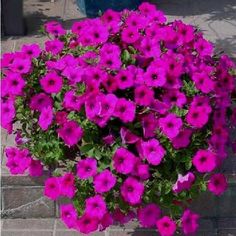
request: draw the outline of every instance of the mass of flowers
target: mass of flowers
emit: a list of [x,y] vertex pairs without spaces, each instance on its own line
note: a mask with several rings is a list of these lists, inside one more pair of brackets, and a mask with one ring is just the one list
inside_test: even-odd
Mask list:
[[[10,173],[16,175],[28,172],[30,176],[41,176],[46,168],[51,175],[46,179],[44,193],[49,199],[70,198],[71,202],[60,206],[61,218],[67,227],[86,234],[99,230],[103,230],[115,223],[123,224],[137,217],[141,227],[150,228],[155,227],[161,236],[171,236],[177,231],[181,231],[186,235],[195,233],[198,227],[199,214],[192,211],[189,206],[192,200],[205,191],[209,191],[216,195],[221,195],[227,188],[227,181],[224,175],[218,171],[227,154],[227,150],[230,143],[230,131],[236,124],[236,109],[234,103],[236,96],[235,64],[227,56],[214,54],[214,45],[205,39],[199,30],[178,20],[168,23],[164,14],[153,5],[143,2],[135,12],[126,10],[119,12],[108,10],[100,17],[75,22],[69,32],[64,29],[61,24],[53,21],[45,24],[44,31],[49,37],[43,50],[38,44],[23,45],[20,51],[2,54],[1,67],[2,78],[1,83],[1,126],[11,133],[15,134],[16,147],[6,147],[5,152]],[[236,141],[233,139],[233,149],[236,150]]]

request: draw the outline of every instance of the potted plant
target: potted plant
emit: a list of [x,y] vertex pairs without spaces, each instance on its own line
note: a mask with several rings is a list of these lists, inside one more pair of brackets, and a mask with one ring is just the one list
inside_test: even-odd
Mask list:
[[50,175],[45,184],[44,195],[53,200],[63,197],[69,198],[71,202],[60,207],[61,218],[67,227],[86,234],[99,230],[103,230],[115,223],[124,224],[136,217],[144,228],[155,227],[161,235],[174,235],[176,231],[182,231],[186,236],[195,233],[198,227],[199,214],[191,211],[188,206],[196,196],[207,190],[216,195],[221,195],[227,188],[227,181],[224,175],[219,172],[219,167],[227,156],[226,148],[229,142],[229,128],[236,126],[235,91],[235,64],[225,55],[214,55],[212,43],[206,40],[201,33],[192,26],[179,21],[167,23],[165,15],[153,5],[143,2],[136,11],[126,11],[119,12],[108,10],[99,18],[75,22],[69,33],[57,22],[48,22],[45,26],[45,31],[51,38],[45,42],[45,49],[41,49],[37,44],[23,45],[20,51],[2,54],[2,96],[1,107],[2,111],[1,124],[8,132],[16,134],[16,147],[7,147],[5,151],[7,160],[6,164],[12,174],[22,174],[27,171],[32,176],[40,176],[44,167],[50,170]]
[[104,0],[98,0],[100,1],[92,0],[77,0],[77,4],[80,10],[89,17],[95,17],[99,15],[99,13],[101,13],[107,10],[108,9],[112,9],[116,11],[120,11],[124,9],[128,9],[132,10],[137,8],[138,6],[142,1],[143,0],[128,0],[130,1],[124,0],[118,0],[120,1],[114,0],[108,0],[110,1]]

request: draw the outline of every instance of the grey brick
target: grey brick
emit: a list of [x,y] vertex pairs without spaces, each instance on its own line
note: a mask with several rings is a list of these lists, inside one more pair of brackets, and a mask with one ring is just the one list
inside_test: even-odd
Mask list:
[[35,231],[40,230],[53,230],[54,228],[54,224],[55,220],[53,219],[4,219],[3,222],[2,229],[5,230],[31,230]]
[[[81,234],[75,231],[56,231],[55,236],[83,236],[86,234]],[[89,234],[89,236],[105,236],[104,232],[97,232],[95,233]]]
[[49,175],[48,172],[45,171],[43,176],[39,177],[22,176],[16,175],[18,176],[8,175],[3,175],[2,178],[2,185],[3,187],[8,186],[40,186],[44,186],[44,183],[46,179]]
[[36,232],[32,231],[3,231],[1,232],[2,234],[0,235],[5,236],[53,236],[53,231],[49,232],[51,231],[34,231]]
[[227,230],[223,229],[225,230],[219,230],[218,234],[216,235],[219,236],[235,236],[236,234],[236,229],[231,229]]
[[218,224],[218,228],[221,229],[236,229],[236,218],[220,218],[217,220]]
[[3,188],[2,191],[3,206],[2,217],[5,218],[49,218],[55,216],[55,206],[54,202],[50,200],[43,196],[43,191],[42,187],[16,187],[12,188]]

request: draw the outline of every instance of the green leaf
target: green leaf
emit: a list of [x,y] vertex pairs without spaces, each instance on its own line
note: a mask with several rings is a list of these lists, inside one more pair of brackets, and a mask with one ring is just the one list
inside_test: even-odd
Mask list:
[[84,154],[89,154],[90,151],[94,148],[94,144],[86,144],[82,146],[81,145],[80,150],[81,154],[86,155]]

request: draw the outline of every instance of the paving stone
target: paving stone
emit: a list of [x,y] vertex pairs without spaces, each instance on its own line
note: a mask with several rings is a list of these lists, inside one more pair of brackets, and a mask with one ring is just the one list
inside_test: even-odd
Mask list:
[[[55,234],[55,236],[84,236],[84,234],[81,234],[75,231],[56,231]],[[105,236],[105,233],[103,232],[98,232],[94,233],[88,235],[90,236]]]
[[18,176],[20,175],[15,176],[11,175],[2,175],[2,178],[1,183],[3,187],[6,186],[44,186],[45,179],[49,176],[48,172],[45,171],[43,176],[39,177],[31,177],[27,175],[28,176]]
[[46,218],[55,217],[55,206],[54,202],[50,200],[43,196],[43,187],[10,187],[8,188],[3,186],[2,191],[2,196],[3,206],[2,217],[5,218]]
[[145,230],[147,231],[132,230],[134,231],[109,231],[109,236],[111,235],[112,236],[157,236],[157,232],[155,231],[151,231]]
[[216,200],[212,194],[207,192],[205,193],[204,193],[195,200],[193,202],[191,205],[191,209],[195,212],[199,213],[203,217],[212,217],[216,216],[217,212],[216,211]]
[[65,21],[72,20],[70,21],[77,20],[83,18],[87,17],[86,16],[80,12],[76,3],[76,0],[66,0],[64,11],[63,18]]
[[236,229],[236,218],[221,218],[217,220],[217,224],[218,228],[223,229]]
[[40,230],[53,230],[54,228],[54,224],[55,220],[53,219],[6,219],[8,220],[3,220],[2,230],[30,230],[35,231]]
[[39,231],[41,232],[37,231],[33,232],[33,231],[6,231],[3,230],[1,233],[1,236],[54,236],[53,233],[53,231]]
[[225,230],[219,230],[217,236],[235,236],[236,234],[236,229],[231,229],[227,230],[223,229]]

